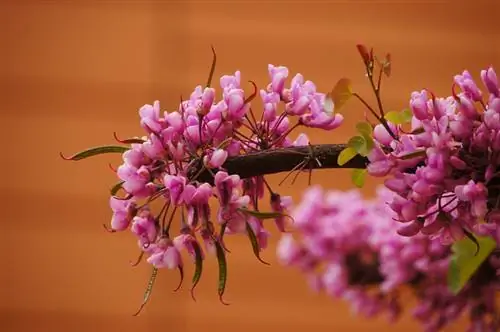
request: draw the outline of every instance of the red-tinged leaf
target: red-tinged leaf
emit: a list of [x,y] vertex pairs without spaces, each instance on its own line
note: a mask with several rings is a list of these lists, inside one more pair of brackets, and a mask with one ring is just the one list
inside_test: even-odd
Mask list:
[[341,78],[337,83],[333,89],[331,93],[331,96],[333,100],[334,106],[337,111],[347,102],[352,95],[352,91],[351,82],[350,80],[346,78]]
[[211,67],[207,81],[206,88],[210,87],[212,81],[216,66],[217,57],[216,52],[213,46],[211,46],[213,57]]
[[386,76],[389,77],[390,77],[391,73],[391,55],[388,53],[386,56],[383,67],[383,71]]
[[113,186],[110,190],[110,192],[111,196],[115,196],[118,192],[121,188],[122,190],[122,186],[125,181],[120,181],[122,182],[119,182]]
[[135,267],[136,266],[141,262],[144,255],[144,251],[141,251],[141,252],[135,262],[130,262],[131,266]]
[[248,97],[244,100],[244,104],[246,104],[252,101],[256,96],[258,91],[258,87],[257,87],[256,83],[250,80],[249,79],[249,83],[251,83],[254,89],[254,92]]
[[220,302],[225,305],[229,304],[224,302],[223,297],[225,291],[227,279],[227,263],[224,249],[220,243],[215,238],[214,241],[216,249],[216,252],[219,269],[218,286],[218,293]]
[[113,133],[113,134],[116,141],[120,142],[118,143],[129,144],[141,144],[145,142],[143,139],[139,138],[131,138],[123,140],[119,139],[116,132]]
[[104,229],[108,232],[110,233],[114,233],[117,231],[115,230],[110,228],[105,224],[103,224]]
[[88,158],[94,156],[102,154],[111,153],[123,153],[130,149],[128,147],[118,146],[98,146],[100,147],[96,147],[85,150],[73,155],[70,157],[65,157],[61,152],[60,155],[61,157],[66,160],[76,161]]
[[371,59],[370,56],[370,54],[366,46],[361,44],[356,45],[356,46],[361,57],[366,66],[367,65],[368,65]]
[[203,267],[203,258],[201,249],[200,245],[196,242],[193,242],[193,247],[195,255],[195,271],[192,280],[191,295],[193,300],[196,301],[194,294],[194,291],[201,278]]
[[153,287],[158,273],[158,269],[155,267],[153,267],[151,275],[145,292],[143,301],[141,305],[138,310],[133,316],[137,316],[148,302],[152,293]]
[[251,243],[253,252],[257,259],[262,263],[266,265],[271,265],[260,258],[260,248],[257,237],[256,236],[251,226],[247,221],[246,223],[246,230]]
[[182,265],[180,264],[179,263],[178,268],[180,275],[180,281],[178,285],[174,291],[175,292],[177,292],[181,287],[183,283],[184,277],[184,270]]

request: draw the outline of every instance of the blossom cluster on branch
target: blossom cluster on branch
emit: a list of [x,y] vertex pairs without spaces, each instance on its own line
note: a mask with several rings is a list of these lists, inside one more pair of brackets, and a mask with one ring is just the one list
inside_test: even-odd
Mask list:
[[[411,93],[409,110],[385,112],[381,94],[381,79],[391,75],[391,58],[388,53],[382,61],[363,45],[357,45],[376,101],[375,108],[354,91],[350,80],[342,77],[328,94],[319,92],[314,84],[298,73],[288,82],[289,70],[282,66],[268,65],[269,84],[260,90],[254,82],[242,83],[240,71],[219,77],[219,91],[211,87],[216,61],[215,51],[207,84],[199,86],[172,111],[162,110],[158,101],[139,108],[140,124],[146,135],[122,140],[115,136],[120,145],[94,147],[63,159],[78,160],[105,153],[122,153],[123,163],[115,171],[120,181],[111,189],[110,205],[113,213],[108,231],[114,233],[128,230],[135,235],[140,252],[136,265],[144,258],[153,268],[139,313],[149,299],[159,268],[178,269],[183,280],[185,266],[180,253],[186,250],[194,265],[191,289],[192,294],[202,275],[204,259],[214,255],[219,265],[218,293],[222,303],[227,277],[225,234],[245,234],[258,260],[270,234],[264,221],[271,218],[282,235],[277,251],[281,261],[305,271],[314,288],[351,301],[356,310],[370,316],[386,310],[395,320],[403,309],[398,292],[403,285],[412,288],[420,302],[414,312],[427,331],[437,331],[468,310],[471,318],[471,331],[498,330],[500,325],[493,298],[500,273],[500,259],[497,255],[500,238],[499,187],[498,165],[500,161],[500,91],[493,67],[482,71],[480,76],[487,90],[479,89],[469,72],[455,76],[452,97],[438,98],[429,90]],[[358,192],[326,191],[317,186],[310,187],[297,205],[273,189],[264,175],[287,171],[286,179],[309,170],[309,182],[313,168],[353,168],[352,181],[361,188],[367,175],[387,178],[374,201],[363,200]],[[363,121],[356,125],[357,134],[344,145],[311,145],[307,136],[302,133],[292,138],[291,134],[302,127],[333,131],[343,123],[343,116],[337,112],[351,98],[357,99],[366,110]],[[270,211],[261,211],[263,199],[269,199]],[[290,219],[295,238],[284,227]],[[261,101],[258,110],[254,101],[258,95]]]
[[[284,233],[277,246],[277,255],[283,265],[293,267],[303,272],[312,288],[325,293],[334,298],[346,300],[350,303],[354,312],[369,317],[385,314],[393,321],[397,320],[405,310],[410,310],[426,332],[438,331],[453,322],[462,315],[468,313],[470,317],[469,331],[497,331],[500,327],[499,312],[495,302],[495,293],[500,285],[500,281],[496,275],[500,255],[492,254],[486,263],[459,294],[455,294],[448,288],[448,271],[452,255],[451,247],[443,245],[439,239],[420,234],[410,237],[401,236],[397,232],[397,215],[386,203],[394,198],[394,193],[384,187],[378,188],[376,198],[371,200],[364,199],[358,190],[343,192],[335,190],[325,190],[319,186],[312,186],[306,191],[298,204],[291,209],[295,234]],[[410,290],[418,300],[414,308],[408,308],[401,300],[405,290]]]

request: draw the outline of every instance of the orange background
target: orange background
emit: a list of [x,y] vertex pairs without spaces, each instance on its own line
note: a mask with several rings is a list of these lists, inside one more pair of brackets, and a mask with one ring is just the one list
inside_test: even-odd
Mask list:
[[[171,293],[178,281],[177,272],[161,271],[151,302],[139,317],[130,316],[141,302],[150,269],[145,264],[133,269],[127,263],[138,255],[136,244],[128,234],[107,234],[102,227],[111,216],[108,206],[108,189],[116,180],[106,164],[110,160],[117,166],[120,157],[101,157],[77,163],[63,162],[58,156],[59,150],[69,154],[93,145],[113,143],[112,132],[116,131],[123,137],[140,134],[137,109],[158,98],[165,109],[176,109],[180,94],[188,96],[196,84],[205,82],[211,59],[210,44],[215,45],[219,58],[216,75],[242,70],[243,78],[255,80],[261,87],[267,83],[267,63],[287,65],[293,74],[299,71],[325,92],[343,75],[352,78],[359,93],[368,97],[369,91],[355,47],[360,42],[374,46],[380,53],[392,52],[394,77],[384,83],[383,95],[387,109],[401,109],[407,106],[410,91],[427,87],[439,94],[449,94],[453,75],[468,67],[477,78],[480,69],[492,64],[500,71],[500,46],[499,5],[494,1],[287,1],[167,1],[151,3],[143,1],[4,1],[0,4],[1,40],[0,114],[3,140],[1,194],[3,204],[0,233],[2,239],[1,262],[0,331],[194,331],[198,329],[224,331],[368,331],[382,328],[388,331],[419,330],[408,314],[397,325],[389,326],[384,319],[366,320],[351,316],[348,305],[311,293],[301,275],[279,266],[275,259],[275,237],[263,257],[273,264],[270,268],[254,260],[246,238],[230,239],[229,276],[226,300],[232,304],[227,307],[219,304],[216,293],[217,273],[215,259],[209,260],[194,303],[189,296],[190,266],[185,286],[178,294]],[[345,107],[346,124],[332,133],[310,132],[313,142],[344,142],[353,132],[353,126],[364,111],[355,100]],[[349,189],[349,172],[332,170],[314,173],[313,182],[332,188]],[[292,186],[288,182],[279,192],[298,197],[306,185],[305,177]],[[375,182],[371,180],[364,192],[371,194]],[[282,176],[273,176],[271,182],[277,185]],[[457,325],[449,331],[463,331],[465,327]]]

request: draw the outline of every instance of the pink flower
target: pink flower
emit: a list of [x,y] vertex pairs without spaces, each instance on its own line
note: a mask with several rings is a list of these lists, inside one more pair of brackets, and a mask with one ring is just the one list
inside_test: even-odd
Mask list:
[[462,90],[468,97],[475,101],[480,101],[482,96],[482,92],[479,89],[473,79],[470,73],[466,70],[461,74],[463,75],[456,75],[454,78],[455,82]]
[[113,212],[111,223],[111,229],[118,231],[122,231],[127,229],[132,219],[136,212],[136,204],[134,199],[124,200],[118,199],[114,197],[110,197],[110,206]]
[[208,168],[218,168],[222,166],[225,162],[228,156],[228,152],[222,149],[214,149],[216,150],[210,152],[205,156],[204,157],[203,162],[204,160],[204,165]]
[[155,222],[151,215],[147,215],[143,216],[138,216],[134,217],[131,228],[131,232],[139,238],[139,242],[142,248],[146,249],[155,241],[157,234],[157,230]]
[[122,188],[129,193],[137,197],[146,197],[154,191],[154,186],[152,187],[147,185],[150,181],[150,174],[148,168],[145,166],[141,166],[138,168],[127,164],[123,164],[117,168],[117,174],[120,179],[124,181]]
[[174,269],[178,267],[183,265],[181,256],[178,249],[173,245],[171,240],[165,239],[161,239],[147,260],[148,262],[157,268],[163,268]]
[[228,205],[230,201],[233,194],[233,190],[240,185],[241,181],[238,175],[231,175],[231,176],[227,173],[223,171],[218,171],[214,177],[216,189],[216,194],[222,207],[224,207]]
[[187,181],[184,176],[176,176],[168,174],[164,176],[163,182],[165,186],[168,190],[170,195],[170,199],[173,204],[178,205],[182,204],[182,195]]
[[471,212],[473,216],[478,217],[482,217],[486,214],[487,208],[487,188],[481,183],[475,183],[472,179],[465,185],[460,185],[455,188],[455,193],[459,199],[459,200],[471,203]]
[[285,83],[286,79],[287,78],[289,73],[287,68],[283,66],[275,66],[269,63],[268,68],[269,76],[271,80],[271,82],[269,86],[268,87],[268,91],[273,92],[280,94],[281,94],[284,88]]
[[183,200],[186,204],[191,205],[198,205],[196,206],[204,205],[208,205],[209,200],[212,194],[212,187],[207,183],[203,183],[198,187],[193,186],[195,185],[189,184],[184,187],[183,194]]
[[489,67],[488,69],[484,70],[481,71],[480,75],[482,80],[484,84],[487,88],[490,93],[496,97],[500,97],[500,93],[497,76],[493,68]]
[[146,131],[151,132],[160,133],[163,128],[163,121],[160,117],[160,105],[159,101],[154,101],[153,105],[147,104],[140,108],[139,112],[141,119],[141,125]]

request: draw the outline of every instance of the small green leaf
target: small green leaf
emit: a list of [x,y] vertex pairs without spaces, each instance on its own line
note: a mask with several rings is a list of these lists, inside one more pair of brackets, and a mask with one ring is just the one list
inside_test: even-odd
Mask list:
[[122,181],[117,183],[110,189],[111,196],[116,196],[116,195],[120,189],[121,189],[123,184],[126,181]]
[[348,146],[352,148],[357,152],[361,149],[362,149],[365,144],[365,138],[361,136],[354,136],[350,138],[347,144]]
[[196,300],[194,294],[194,290],[199,282],[201,278],[203,267],[203,257],[201,248],[198,242],[193,242],[193,246],[195,257],[195,270],[192,281],[191,294],[192,297],[195,302]]
[[255,211],[244,208],[239,208],[238,210],[243,213],[252,216],[256,217],[259,219],[273,219],[284,216],[286,215],[280,212],[265,212]]
[[396,111],[390,111],[384,115],[384,118],[388,121],[394,124],[402,124],[403,122],[402,118],[400,113]]
[[372,135],[373,129],[371,125],[369,123],[365,122],[361,122],[356,125],[357,132],[358,131],[363,137],[367,136],[369,137]]
[[362,188],[364,186],[366,175],[366,169],[353,169],[351,177],[352,181],[358,188]]
[[373,140],[370,135],[369,137],[361,136],[354,136],[348,141],[347,145],[355,150],[356,152],[362,156],[367,156],[374,145]]
[[407,109],[403,109],[400,113],[401,121],[402,119],[403,123],[410,123],[413,117],[413,111],[412,113],[411,109],[405,108]]
[[407,160],[418,157],[422,157],[426,156],[426,150],[424,149],[422,150],[418,150],[404,155],[399,157],[402,160]]
[[133,316],[137,316],[142,310],[149,300],[152,293],[153,287],[158,273],[158,269],[155,267],[153,267],[151,275],[145,292],[143,302],[138,310]]
[[341,166],[347,163],[348,162],[357,155],[357,151],[355,150],[351,147],[348,147],[346,148],[340,152],[337,161],[338,165]]
[[228,304],[223,301],[223,293],[224,295],[227,279],[227,265],[225,253],[224,249],[221,244],[220,242],[215,239],[214,238],[214,243],[216,247],[216,251],[219,269],[218,288],[218,293],[220,301],[224,304],[226,305]]
[[337,111],[347,102],[352,95],[352,91],[351,82],[350,80],[346,78],[341,78],[336,84],[331,93],[331,96],[333,100],[334,106]]
[[251,243],[253,252],[257,259],[261,262],[266,265],[271,265],[260,258],[260,248],[257,237],[256,236],[251,226],[247,221],[246,223],[246,230]]
[[96,147],[85,150],[74,155],[70,157],[65,157],[61,152],[60,155],[63,159],[68,160],[76,161],[88,158],[94,156],[107,153],[123,153],[129,149],[128,147],[118,146],[99,146],[101,147]]
[[477,270],[490,254],[496,247],[496,241],[490,237],[483,237],[475,236],[476,239],[479,245],[479,251],[477,251],[477,245],[468,237],[454,243],[452,247],[453,253],[448,272],[448,284],[449,288],[455,295],[459,293]]

